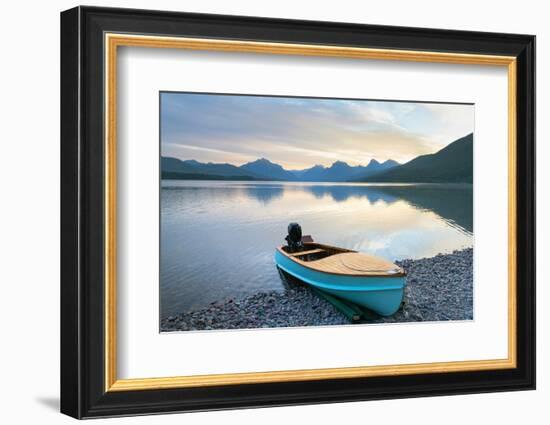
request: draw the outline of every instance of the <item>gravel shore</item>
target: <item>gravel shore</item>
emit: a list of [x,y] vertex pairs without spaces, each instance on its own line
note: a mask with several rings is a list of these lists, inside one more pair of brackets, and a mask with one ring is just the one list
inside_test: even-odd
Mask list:
[[[161,331],[175,331],[225,329],[241,329],[350,324],[349,320],[329,303],[313,294],[307,286],[297,285],[289,275],[283,275],[287,282],[285,292],[263,292],[241,299],[230,299],[210,304],[207,308],[168,317],[161,320]],[[367,322],[378,323],[452,320],[471,320],[473,316],[473,249],[469,248],[448,254],[439,254],[434,257],[415,260],[395,261],[407,271],[404,304],[400,310],[390,317],[377,317]]]

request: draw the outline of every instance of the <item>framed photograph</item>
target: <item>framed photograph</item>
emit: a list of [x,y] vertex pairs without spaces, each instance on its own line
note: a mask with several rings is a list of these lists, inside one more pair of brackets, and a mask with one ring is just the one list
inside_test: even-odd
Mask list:
[[78,7],[61,13],[61,250],[61,412],[79,418],[535,389],[535,107],[535,36],[120,9]]

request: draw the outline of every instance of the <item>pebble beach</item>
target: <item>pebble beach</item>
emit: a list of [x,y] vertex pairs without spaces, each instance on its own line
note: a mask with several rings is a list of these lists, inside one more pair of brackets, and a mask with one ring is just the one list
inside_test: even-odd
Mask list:
[[[307,286],[298,284],[285,274],[281,275],[285,284],[285,292],[272,291],[259,293],[240,299],[231,298],[214,302],[202,309],[178,314],[163,318],[160,325],[162,332],[231,329],[242,329],[342,325],[347,325],[352,323],[331,304],[313,293]],[[363,323],[382,323],[461,320],[473,320],[473,249],[469,248],[446,254],[439,254],[433,257],[413,260],[409,259],[394,262],[407,271],[407,278],[403,305],[396,313],[388,317],[375,316]]]

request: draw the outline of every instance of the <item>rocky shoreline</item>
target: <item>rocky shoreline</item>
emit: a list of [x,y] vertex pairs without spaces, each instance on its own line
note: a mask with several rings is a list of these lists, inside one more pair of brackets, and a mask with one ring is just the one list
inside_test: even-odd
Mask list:
[[[161,320],[161,332],[178,331],[222,329],[241,329],[336,325],[350,324],[350,321],[329,303],[313,294],[306,286],[295,284],[285,275],[287,281],[286,290],[282,292],[273,291],[259,293],[240,299],[231,299],[212,303],[206,308],[167,317]],[[381,323],[456,320],[473,320],[473,248],[468,248],[448,254],[439,254],[434,257],[415,260],[396,261],[407,273],[404,304],[400,310],[390,317],[375,317],[367,323]]]

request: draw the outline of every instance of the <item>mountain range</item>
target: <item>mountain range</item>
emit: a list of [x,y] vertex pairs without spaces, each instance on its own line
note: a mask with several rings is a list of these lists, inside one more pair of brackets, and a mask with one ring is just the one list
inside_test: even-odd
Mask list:
[[473,172],[473,133],[455,141],[434,154],[420,156],[402,165],[392,159],[382,162],[373,159],[365,166],[353,166],[341,161],[336,161],[329,167],[318,165],[302,170],[286,170],[280,165],[263,158],[238,166],[225,163],[202,163],[195,160],[182,160],[171,157],[161,157],[162,179],[220,180],[257,180],[343,182],[353,181],[380,182],[462,182],[471,183]]
[[238,166],[225,163],[203,163],[193,160],[181,160],[171,157],[161,157],[162,179],[186,179],[227,180],[231,179],[242,180],[269,180],[292,181],[312,181],[343,182],[358,178],[364,178],[392,168],[400,164],[390,159],[382,163],[372,159],[367,166],[351,166],[341,161],[336,161],[329,167],[318,165],[302,170],[286,170],[280,165],[263,158]]

